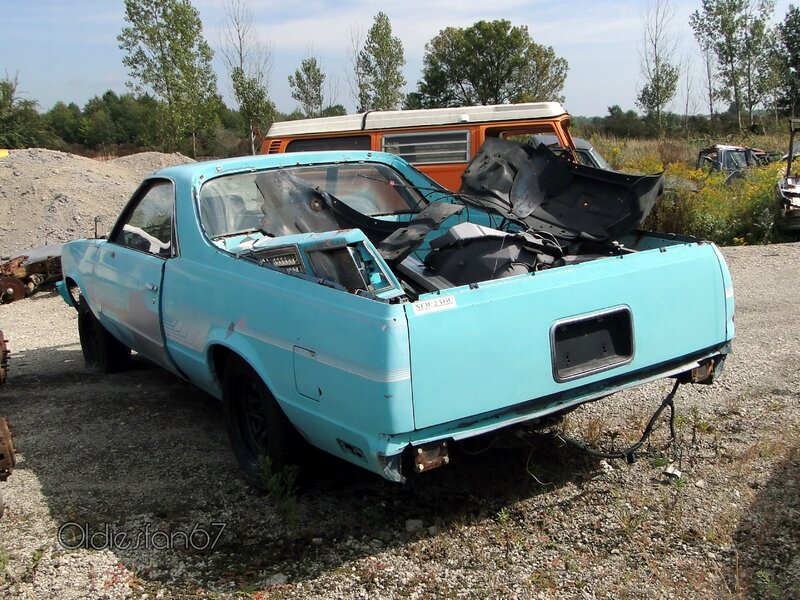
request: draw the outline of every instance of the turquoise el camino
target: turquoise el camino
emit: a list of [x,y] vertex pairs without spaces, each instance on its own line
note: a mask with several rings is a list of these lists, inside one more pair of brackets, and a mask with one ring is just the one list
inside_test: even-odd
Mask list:
[[297,462],[307,443],[393,481],[449,463],[452,443],[565,412],[614,392],[660,378],[674,377],[686,382],[713,382],[734,335],[732,283],[725,262],[715,245],[676,235],[643,232],[638,228],[661,190],[661,176],[635,177],[576,165],[545,150],[509,143],[484,152],[468,167],[460,193],[447,192],[396,155],[372,152],[317,152],[235,158],[170,167],[147,176],[136,191],[106,239],[77,240],[64,245],[60,294],[79,311],[79,333],[87,368],[103,373],[124,369],[132,350],[221,400],[232,447],[248,481],[260,487],[259,461],[266,456],[278,467]]

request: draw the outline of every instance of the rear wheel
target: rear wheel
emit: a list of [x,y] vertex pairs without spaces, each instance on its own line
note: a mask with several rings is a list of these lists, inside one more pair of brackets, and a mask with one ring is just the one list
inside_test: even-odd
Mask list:
[[271,473],[279,473],[287,467],[299,466],[305,445],[300,435],[280,408],[272,394],[259,376],[248,364],[237,358],[230,358],[226,365],[223,381],[223,411],[231,446],[248,483],[261,490],[267,489],[265,461],[268,457]]
[[110,373],[124,370],[128,366],[130,359],[130,349],[113,337],[97,319],[89,307],[85,299],[81,295],[79,303],[78,318],[79,336],[86,367],[89,371],[97,373]]

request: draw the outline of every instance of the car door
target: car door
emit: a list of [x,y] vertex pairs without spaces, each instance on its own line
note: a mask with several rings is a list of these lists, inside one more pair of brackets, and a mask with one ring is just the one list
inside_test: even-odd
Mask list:
[[167,368],[174,369],[165,349],[163,330],[161,322],[161,290],[165,262],[176,257],[176,241],[174,237],[174,186],[170,180],[154,179],[145,183],[131,200],[112,231],[107,242],[100,247],[95,268],[96,306],[97,316],[105,326],[123,342],[147,358]]

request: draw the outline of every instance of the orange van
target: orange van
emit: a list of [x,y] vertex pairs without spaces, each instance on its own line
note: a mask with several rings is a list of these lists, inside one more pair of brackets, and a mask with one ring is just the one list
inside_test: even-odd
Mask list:
[[272,124],[262,144],[261,153],[266,154],[301,151],[344,150],[367,150],[389,152],[400,156],[433,179],[450,189],[455,190],[460,186],[460,176],[485,139],[490,137],[509,138],[526,141],[533,135],[551,134],[556,136],[560,144],[574,153],[575,147],[569,132],[570,117],[561,104],[555,102],[533,103],[393,111],[371,111],[359,114],[280,122]]

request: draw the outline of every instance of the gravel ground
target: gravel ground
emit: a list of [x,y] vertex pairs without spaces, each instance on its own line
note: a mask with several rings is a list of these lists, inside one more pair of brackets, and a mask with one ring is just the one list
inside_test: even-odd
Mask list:
[[[48,291],[0,308],[0,322],[13,352],[8,384],[0,391],[0,413],[9,416],[20,451],[16,470],[3,486],[7,512],[0,522],[0,598],[677,598],[800,598],[800,325],[788,309],[800,294],[800,244],[723,249],[734,276],[737,306],[735,347],[721,379],[712,386],[681,386],[677,398],[679,447],[666,446],[668,430],[664,419],[636,463],[595,460],[545,434],[497,436],[456,448],[451,465],[397,486],[334,459],[319,457],[319,470],[302,492],[283,500],[254,493],[241,480],[222,428],[220,406],[191,387],[137,357],[130,372],[98,377],[84,371],[74,312]],[[663,381],[612,397],[573,412],[563,425],[569,433],[608,448],[635,440],[670,386]],[[683,476],[669,481],[661,471],[672,460]]]

